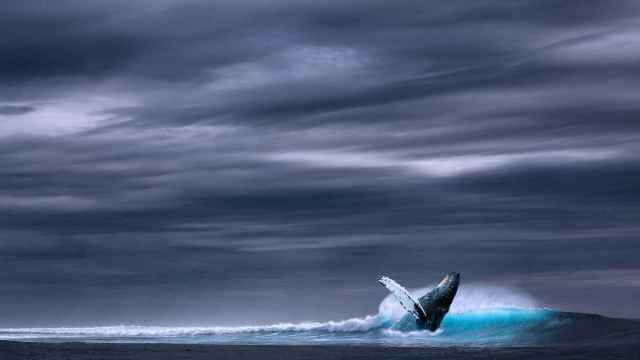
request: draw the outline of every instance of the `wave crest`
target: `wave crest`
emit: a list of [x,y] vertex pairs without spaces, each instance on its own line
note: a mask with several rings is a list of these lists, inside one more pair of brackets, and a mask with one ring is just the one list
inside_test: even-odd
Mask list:
[[[279,336],[293,338],[316,339],[329,338],[333,342],[338,335],[342,338],[364,336],[373,337],[412,338],[419,335],[430,338],[445,337],[452,332],[482,331],[490,326],[511,327],[521,321],[535,320],[528,311],[511,313],[495,313],[501,309],[539,309],[537,303],[526,294],[508,288],[470,284],[460,289],[454,301],[449,315],[445,318],[441,331],[430,333],[416,330],[415,323],[393,296],[389,295],[382,300],[377,313],[360,318],[353,318],[339,321],[317,322],[285,323],[257,326],[209,327],[170,327],[126,325],[94,327],[24,328],[0,329],[0,339],[94,339],[110,341],[116,339],[172,339],[201,337],[211,341],[230,338],[234,341],[275,339]],[[424,295],[431,288],[422,288],[411,291],[417,297]]]

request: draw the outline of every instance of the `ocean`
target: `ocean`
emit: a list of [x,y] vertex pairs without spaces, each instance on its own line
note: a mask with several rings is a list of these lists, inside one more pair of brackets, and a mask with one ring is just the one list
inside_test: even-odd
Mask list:
[[[249,326],[142,326],[129,324],[105,326],[71,327],[0,328],[0,340],[10,341],[0,348],[39,349],[43,346],[54,346],[45,353],[55,353],[55,346],[72,349],[67,343],[74,343],[79,348],[96,346],[103,349],[152,349],[156,346],[177,345],[171,351],[195,346],[199,349],[232,349],[236,345],[238,351],[247,347],[262,347],[279,350],[295,348],[294,353],[307,349],[321,358],[328,352],[344,349],[350,353],[354,347],[373,351],[368,358],[391,352],[395,354],[414,354],[418,351],[451,357],[484,354],[491,357],[508,354],[536,353],[553,350],[547,357],[568,351],[579,359],[594,350],[599,358],[609,358],[619,350],[625,358],[640,358],[640,320],[618,319],[598,315],[567,312],[543,307],[527,296],[508,289],[470,285],[461,290],[440,328],[434,332],[418,329],[412,317],[407,315],[394,298],[389,296],[380,303],[377,313],[349,319],[321,322],[283,323]],[[429,289],[420,289],[413,292],[418,296]],[[32,354],[30,358],[38,358],[37,354]]]

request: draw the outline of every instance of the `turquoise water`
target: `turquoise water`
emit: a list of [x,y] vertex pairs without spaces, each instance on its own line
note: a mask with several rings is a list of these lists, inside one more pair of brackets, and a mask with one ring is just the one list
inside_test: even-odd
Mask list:
[[[89,327],[25,328],[10,328],[0,329],[0,340],[60,342],[77,341],[85,342],[144,343],[273,344],[299,345],[304,344],[329,344],[403,346],[509,346],[545,344],[555,342],[582,340],[592,342],[605,337],[609,339],[616,334],[624,334],[626,338],[640,334],[640,325],[637,321],[609,319],[597,316],[567,313],[539,307],[528,297],[503,289],[470,286],[457,297],[450,312],[436,332],[418,329],[413,318],[409,315],[389,296],[382,301],[376,314],[339,321],[291,323],[283,323],[268,325],[228,327],[209,326],[195,327],[174,327],[126,325]],[[429,289],[416,290],[417,295]]]
[[[543,309],[516,309],[502,308],[451,314],[445,318],[440,328],[435,334],[429,333],[428,341],[435,343],[458,344],[512,344],[516,339],[521,340],[526,337],[533,337],[562,324],[560,320],[560,313],[556,311]],[[408,317],[404,317],[392,325],[391,329],[420,336],[424,337],[423,332],[416,328],[415,321]]]
[[378,315],[333,322],[319,323],[279,324],[263,326],[231,327],[172,327],[122,326],[69,328],[0,329],[0,339],[37,341],[134,342],[207,343],[246,344],[382,344],[407,345],[470,344],[506,344],[518,334],[523,335],[534,328],[542,326],[550,326],[555,313],[547,310],[529,310],[503,309],[490,311],[453,314],[447,317],[438,331],[432,332],[416,329],[414,318],[403,318],[399,321],[390,320]]

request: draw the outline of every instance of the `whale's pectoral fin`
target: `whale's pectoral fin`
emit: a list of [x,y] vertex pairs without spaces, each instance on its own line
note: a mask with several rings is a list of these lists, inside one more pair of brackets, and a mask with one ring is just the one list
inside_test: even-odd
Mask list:
[[383,276],[377,281],[388,289],[394,296],[406,311],[413,315],[416,319],[427,322],[427,315],[425,311],[418,301],[403,287],[399,284],[390,278],[385,276]]

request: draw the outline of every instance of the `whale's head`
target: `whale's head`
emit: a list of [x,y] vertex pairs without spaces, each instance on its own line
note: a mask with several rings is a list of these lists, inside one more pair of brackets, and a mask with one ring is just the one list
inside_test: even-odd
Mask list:
[[419,299],[420,305],[424,308],[426,315],[426,320],[418,319],[418,324],[432,331],[437,330],[449,309],[457,292],[460,280],[460,274],[456,272],[451,272],[445,276],[435,288]]
[[447,308],[448,309],[456,294],[459,286],[460,280],[460,274],[456,272],[451,272],[445,276],[437,286],[438,291],[436,292],[439,305]]
[[457,287],[459,284],[460,278],[460,274],[456,272],[451,272],[445,276],[438,285],[438,287],[446,288]]

